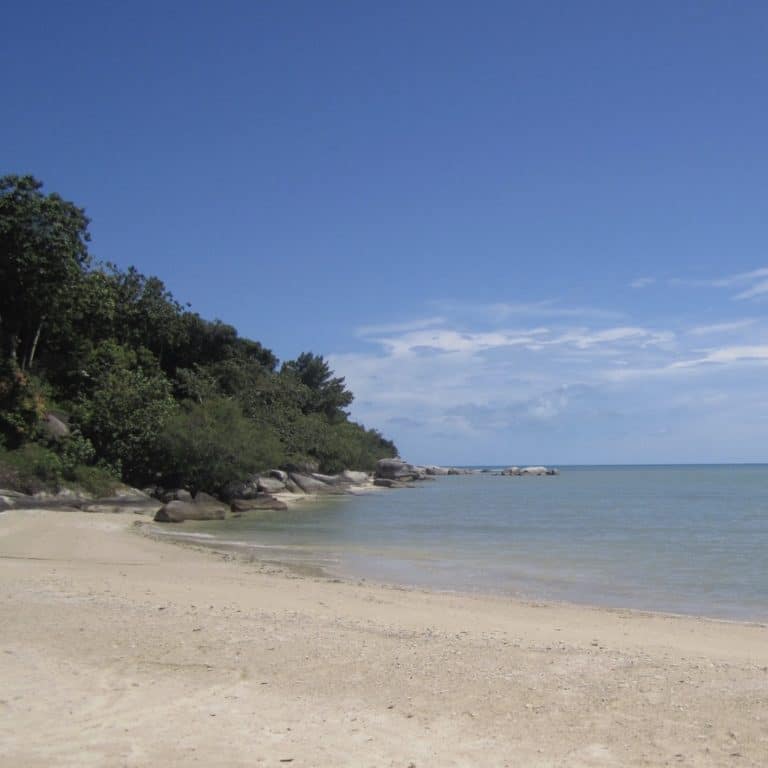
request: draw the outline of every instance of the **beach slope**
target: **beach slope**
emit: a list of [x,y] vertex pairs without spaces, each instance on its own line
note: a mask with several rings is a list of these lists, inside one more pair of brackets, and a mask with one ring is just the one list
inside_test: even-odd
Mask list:
[[764,626],[398,589],[297,574],[273,564],[237,562],[228,556],[157,541],[139,533],[134,516],[24,510],[0,513],[0,766],[228,766],[646,766],[650,765],[763,766],[768,762],[768,630]]

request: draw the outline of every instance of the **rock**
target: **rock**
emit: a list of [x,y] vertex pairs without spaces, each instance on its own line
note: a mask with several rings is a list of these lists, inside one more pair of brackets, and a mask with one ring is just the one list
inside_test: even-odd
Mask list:
[[410,464],[400,459],[380,459],[377,463],[375,478],[406,481],[418,479],[421,474],[417,468]]
[[426,474],[430,476],[442,476],[449,475],[452,471],[449,469],[444,467],[434,466],[426,466],[425,469]]
[[289,476],[285,482],[286,490],[291,493],[298,494],[304,493],[300,487],[299,487]]
[[508,476],[536,476],[555,475],[560,474],[558,470],[549,468],[542,466],[532,466],[520,468],[515,466],[502,470],[501,475]]
[[129,486],[123,486],[118,488],[113,492],[113,497],[116,498],[128,500],[142,501],[146,502],[151,501],[151,497],[143,491]]
[[83,491],[74,490],[69,488],[61,488],[53,497],[56,501],[76,504],[85,501],[89,501],[93,499],[93,495]]
[[262,476],[258,478],[257,485],[258,491],[266,493],[273,493],[283,491],[285,490],[285,482],[273,477],[266,477]]
[[369,481],[369,475],[365,472],[349,470],[344,470],[341,474],[341,478],[350,484],[359,485],[367,484]]
[[113,496],[113,497],[102,498],[80,504],[80,509],[85,512],[94,513],[123,514],[133,514],[154,516],[162,506],[159,500],[149,497],[145,499],[137,498],[130,498]]
[[251,499],[237,499],[232,502],[231,509],[234,516],[240,516],[244,513],[255,510],[276,510],[283,511],[288,509],[288,505],[284,502],[273,497],[265,493],[263,496]]
[[187,489],[175,489],[173,490],[167,491],[161,494],[160,499],[165,503],[167,503],[175,500],[188,502],[192,502],[192,495]]
[[339,492],[341,489],[334,487],[312,477],[298,473],[291,472],[289,478],[300,488],[301,492],[308,493],[328,493]]
[[327,485],[336,486],[344,483],[345,481],[338,475],[329,475],[317,473],[311,473],[311,477]]
[[70,429],[63,419],[58,417],[52,413],[45,414],[43,421],[43,428],[47,435],[55,440],[62,440],[70,435]]
[[[227,511],[226,507],[205,494],[199,494],[193,503],[177,500],[166,503],[155,515],[154,520],[158,522],[166,522],[179,523],[188,520],[218,520],[225,519]],[[201,495],[213,501],[198,500]]]
[[284,484],[288,479],[288,473],[282,470],[278,469],[271,469],[268,473],[269,476],[276,479],[282,481]]
[[36,505],[33,497],[27,495],[16,491],[5,489],[0,489],[0,511],[22,507],[32,507]]
[[255,476],[242,481],[234,481],[227,484],[222,491],[222,497],[228,501],[236,499],[243,499],[254,498],[259,494],[258,477]]
[[384,487],[393,489],[398,488],[410,488],[414,487],[412,484],[397,480],[386,478],[375,478],[373,481],[373,485],[379,487]]

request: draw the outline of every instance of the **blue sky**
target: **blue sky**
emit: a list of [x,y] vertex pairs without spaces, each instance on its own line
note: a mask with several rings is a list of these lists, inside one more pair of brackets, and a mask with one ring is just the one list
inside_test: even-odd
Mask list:
[[412,460],[452,463],[766,461],[768,457],[768,319],[768,201],[767,4],[756,2],[482,2],[287,2],[15,4],[4,13],[0,172],[32,172],[54,190],[88,208],[95,256],[162,277],[177,297],[205,316],[221,318],[288,359],[307,349],[327,355],[357,396],[352,415],[390,435]]

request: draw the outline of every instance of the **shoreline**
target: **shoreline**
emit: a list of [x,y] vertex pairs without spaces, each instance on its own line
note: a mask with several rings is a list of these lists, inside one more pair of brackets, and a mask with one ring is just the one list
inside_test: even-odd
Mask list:
[[[259,562],[300,573],[313,572],[317,577],[353,585],[362,583],[373,588],[420,592],[424,594],[447,595],[469,599],[496,599],[521,605],[568,608],[631,614],[640,616],[674,618],[739,625],[768,629],[768,620],[764,619],[720,617],[705,614],[602,604],[585,601],[561,600],[522,594],[511,588],[495,590],[481,587],[473,591],[457,588],[431,586],[404,582],[389,581],[366,576],[361,576],[304,561],[261,557],[270,551],[291,550],[291,545],[285,545],[223,540],[211,534],[164,528],[150,521],[138,521],[134,534],[155,540],[190,549],[233,558],[243,564]],[[295,506],[300,505],[301,501],[327,500],[326,496],[309,495],[297,500]]]
[[387,766],[428,765],[633,766],[662,764],[760,766],[768,752],[768,633],[764,624],[443,592],[340,580],[259,561],[249,562],[193,544],[177,545],[146,535],[140,517],[100,513],[19,510],[0,513],[0,672],[5,686],[0,698],[0,766],[204,765]]

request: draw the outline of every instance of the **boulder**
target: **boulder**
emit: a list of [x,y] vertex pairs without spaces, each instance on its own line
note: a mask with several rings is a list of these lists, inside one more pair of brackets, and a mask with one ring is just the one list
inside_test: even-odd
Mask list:
[[174,489],[161,493],[160,500],[166,503],[176,500],[180,501],[191,502],[192,500],[192,495],[187,489]]
[[113,497],[128,500],[145,501],[149,501],[151,497],[143,491],[137,488],[128,486],[120,486],[113,491]]
[[155,515],[159,510],[162,503],[158,500],[150,497],[142,498],[133,498],[122,496],[113,496],[94,500],[79,504],[81,511],[93,513]]
[[547,468],[543,466],[531,466],[529,467],[525,467],[520,470],[520,474],[524,476],[545,476],[548,472]]
[[269,477],[282,481],[284,484],[288,478],[288,473],[282,470],[278,469],[272,469],[268,473]]
[[385,478],[375,478],[372,485],[379,487],[384,487],[393,489],[398,488],[410,488],[414,487],[412,484],[397,480]]
[[334,486],[340,485],[346,483],[340,475],[329,475],[317,473],[311,473],[311,477],[327,485]]
[[418,469],[412,465],[400,459],[380,459],[377,463],[375,478],[406,481],[418,479],[421,475]]
[[[186,520],[218,520],[225,519],[227,511],[226,507],[218,502],[211,503],[206,501],[196,501],[190,502],[175,500],[164,505],[155,515],[154,520],[160,522],[180,523]],[[207,494],[197,494],[203,496]]]
[[330,485],[311,476],[298,473],[291,472],[289,478],[299,487],[301,492],[310,494],[313,493],[328,493],[339,492],[341,489]]
[[257,481],[257,485],[258,491],[265,493],[273,493],[283,491],[285,490],[285,482],[277,478],[261,476]]
[[430,476],[443,476],[451,474],[451,470],[447,468],[443,467],[435,466],[427,466],[425,469],[425,473]]
[[249,499],[237,499],[232,502],[231,507],[233,516],[238,517],[247,512],[258,510],[276,510],[283,511],[288,509],[288,505],[284,502],[277,499],[267,494],[265,494],[260,497]]
[[501,475],[506,476],[517,476],[521,474],[520,467],[514,466],[502,470]]
[[298,494],[305,493],[289,476],[285,482],[285,486],[287,491],[291,493]]
[[361,485],[369,483],[369,475],[365,472],[349,470],[344,470],[341,474],[341,478],[348,483],[355,485]]
[[66,422],[52,413],[47,413],[44,418],[42,425],[45,432],[49,437],[55,440],[62,440],[70,435],[70,429]]
[[256,497],[259,493],[259,477],[252,477],[242,481],[234,481],[227,483],[222,492],[222,497],[229,501],[236,499],[247,499]]

